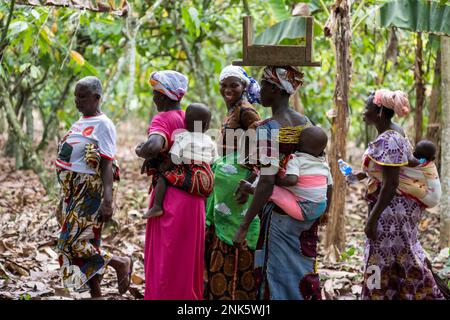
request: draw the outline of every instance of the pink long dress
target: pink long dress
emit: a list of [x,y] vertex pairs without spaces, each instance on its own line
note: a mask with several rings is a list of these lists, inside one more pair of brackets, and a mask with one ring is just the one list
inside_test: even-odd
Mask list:
[[[205,240],[205,199],[188,193],[170,186],[167,189],[163,204],[163,216],[150,218],[147,223],[144,260],[146,284],[144,300],[202,300],[203,291],[204,246]],[[170,149],[173,142],[172,133],[176,130],[185,127],[184,119],[185,115],[182,110],[175,110],[160,113],[154,117],[150,125],[149,134],[160,134],[165,138]],[[154,201],[152,193],[150,204]]]

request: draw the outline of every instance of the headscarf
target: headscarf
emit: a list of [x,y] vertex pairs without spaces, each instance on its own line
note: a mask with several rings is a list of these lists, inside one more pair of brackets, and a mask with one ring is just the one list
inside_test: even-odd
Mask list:
[[289,66],[280,67],[268,66],[264,68],[262,79],[276,85],[281,89],[283,89],[291,95],[296,91],[298,87],[303,85],[303,81],[302,81],[304,74],[293,67]]
[[152,72],[150,76],[149,83],[153,88],[155,90],[165,95],[172,100],[179,101],[182,99],[186,92],[188,85],[188,78],[184,75],[176,71],[170,70],[160,71]]
[[247,100],[252,104],[256,103],[260,103],[260,87],[258,82],[253,78],[249,76],[245,70],[241,67],[237,66],[229,65],[222,70],[219,77],[219,81],[221,82],[225,79],[229,77],[234,77],[238,78],[244,82],[246,86],[246,90]]
[[389,109],[391,109],[400,117],[406,116],[409,112],[409,101],[407,96],[404,92],[399,90],[393,91],[386,89],[381,89],[376,91],[373,101],[379,107],[383,106]]

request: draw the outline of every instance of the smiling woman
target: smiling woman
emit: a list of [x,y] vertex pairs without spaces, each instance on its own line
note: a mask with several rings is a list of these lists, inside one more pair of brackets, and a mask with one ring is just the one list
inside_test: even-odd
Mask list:
[[[223,143],[222,148],[222,156],[212,166],[214,173],[214,189],[207,202],[207,216],[206,269],[208,281],[205,292],[205,298],[210,300],[217,299],[255,299],[255,283],[253,273],[253,257],[259,230],[259,220],[257,219],[251,224],[247,238],[249,248],[235,249],[232,245],[232,238],[238,227],[248,207],[247,201],[248,196],[240,192],[235,199],[235,192],[241,179],[249,179],[252,174],[252,167],[238,161],[241,156],[248,157],[239,153],[237,142],[239,138],[237,132],[255,128],[260,119],[258,114],[251,103],[259,102],[259,85],[253,78],[249,77],[243,68],[234,66],[226,66],[220,74],[220,92],[227,106],[228,112],[222,126]],[[228,135],[232,139],[226,139]]]
[[[57,246],[63,284],[67,287],[72,287],[78,289],[88,283],[92,297],[101,297],[100,285],[101,275],[107,265],[113,266],[117,274],[119,294],[124,294],[129,288],[132,269],[132,258],[127,259],[114,256],[100,249],[101,239],[101,234],[103,223],[111,219],[113,212],[112,205],[113,165],[116,149],[116,133],[114,123],[100,110],[100,100],[102,93],[102,86],[100,80],[94,77],[87,77],[78,81],[75,90],[75,103],[78,110],[82,113],[82,117],[74,123],[69,131],[63,138],[58,147],[58,156],[56,162],[58,180],[62,190],[62,196],[58,214],[58,220],[61,227]],[[98,156],[99,160],[92,161],[92,155]]]

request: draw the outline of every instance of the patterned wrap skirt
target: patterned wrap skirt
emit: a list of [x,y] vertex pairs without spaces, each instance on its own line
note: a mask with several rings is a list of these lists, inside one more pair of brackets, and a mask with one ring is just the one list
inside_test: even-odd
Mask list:
[[62,190],[61,202],[57,212],[57,218],[61,228],[59,237],[56,248],[59,255],[60,270],[63,286],[78,289],[85,285],[95,274],[102,274],[106,266],[111,258],[110,254],[100,249],[101,239],[102,224],[99,220],[98,210],[102,200],[102,180],[98,174],[93,175],[74,172],[67,170],[57,169],[57,177]]
[[211,225],[206,235],[205,266],[206,287],[204,291],[204,299],[209,300],[254,300],[256,296],[254,274],[253,269],[254,251],[248,248],[238,249],[220,240],[215,233],[215,228]]
[[263,209],[261,216],[261,232],[255,254],[255,272],[257,292],[257,299],[264,300],[321,300],[320,283],[316,265],[319,219],[308,221],[299,221],[286,214],[280,214],[274,211],[275,206],[273,202],[269,202]]
[[[375,240],[367,240],[365,248],[365,262],[362,300],[439,300],[445,299],[438,287],[431,271],[426,262],[426,257],[418,237],[418,226],[424,211],[417,201],[397,194],[381,214],[377,222],[377,234]],[[371,207],[376,203],[377,197],[372,195],[368,199]]]

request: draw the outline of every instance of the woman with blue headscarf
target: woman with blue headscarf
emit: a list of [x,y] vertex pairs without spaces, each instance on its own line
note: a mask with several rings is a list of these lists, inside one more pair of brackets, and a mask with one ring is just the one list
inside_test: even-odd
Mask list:
[[244,179],[249,179],[253,172],[252,167],[248,162],[248,154],[243,148],[239,148],[238,143],[248,130],[255,129],[261,119],[252,104],[259,102],[259,85],[256,80],[248,76],[243,68],[236,66],[226,66],[220,74],[220,91],[227,107],[227,115],[222,124],[221,157],[213,164],[212,169],[214,173],[214,187],[213,192],[208,199],[206,211],[206,221],[207,229],[205,254],[207,277],[207,282],[204,297],[209,300],[224,299],[255,299],[255,284],[253,272],[253,258],[259,231],[259,222],[256,218],[249,228],[246,239],[248,244],[246,248],[238,249],[234,248],[232,240],[248,207],[246,195],[235,193],[240,181]]

